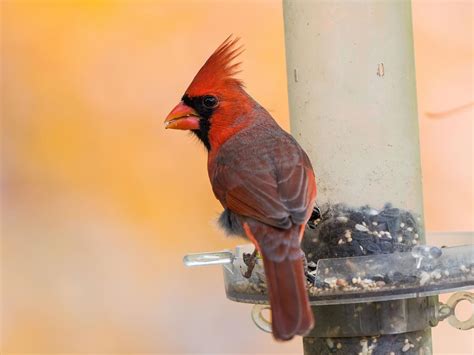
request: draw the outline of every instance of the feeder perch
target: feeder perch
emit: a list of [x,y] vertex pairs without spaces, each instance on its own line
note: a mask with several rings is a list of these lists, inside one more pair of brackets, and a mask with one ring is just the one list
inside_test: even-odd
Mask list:
[[[302,242],[308,269],[308,293],[316,321],[314,329],[303,338],[304,353],[308,355],[325,354],[432,354],[431,329],[444,319],[459,330],[473,329],[474,316],[464,322],[455,317],[455,307],[461,299],[473,303],[473,294],[466,291],[474,287],[474,245],[442,248],[426,245],[423,218],[423,205],[411,13],[410,1],[284,1],[285,40],[291,131],[308,154],[314,167],[318,188],[317,207],[306,227]],[[253,252],[253,245],[238,246],[234,251],[188,255],[184,260],[186,265],[223,264],[226,294],[230,300],[254,304],[252,319],[261,330],[271,331],[270,323],[261,312],[268,307],[265,277],[261,260],[256,265],[249,280],[241,275],[247,270],[242,255]],[[438,301],[438,294],[456,292],[445,305]]]

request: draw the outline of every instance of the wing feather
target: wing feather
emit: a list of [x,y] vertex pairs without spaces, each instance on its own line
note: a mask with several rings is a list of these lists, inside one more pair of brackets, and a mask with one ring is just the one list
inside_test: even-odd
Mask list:
[[[224,206],[237,214],[255,219],[269,225],[283,229],[287,229],[296,224],[305,224],[310,215],[316,192],[313,170],[307,156],[293,139],[281,140],[276,148],[260,152],[260,159],[250,159],[244,156],[238,156],[233,159],[216,159],[216,164],[211,177],[214,193]],[[272,157],[271,159],[262,159],[261,156]]]

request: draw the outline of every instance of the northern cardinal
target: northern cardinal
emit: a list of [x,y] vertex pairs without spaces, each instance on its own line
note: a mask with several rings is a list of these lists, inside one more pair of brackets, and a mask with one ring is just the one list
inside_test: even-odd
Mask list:
[[306,223],[310,217],[316,196],[316,187],[314,174],[309,158],[293,137],[282,129],[265,109],[246,93],[240,80],[235,78],[240,63],[234,64],[233,60],[241,53],[241,47],[236,46],[237,39],[228,37],[208,59],[190,84],[180,102],[165,119],[166,128],[188,130],[194,133],[208,150],[208,173],[214,194],[225,209],[218,221],[228,234],[244,236],[251,240],[262,256],[269,293],[273,337],[278,340],[289,340],[295,335],[303,335],[313,328],[314,320],[308,298],[303,262],[304,255],[300,247],[300,243]]

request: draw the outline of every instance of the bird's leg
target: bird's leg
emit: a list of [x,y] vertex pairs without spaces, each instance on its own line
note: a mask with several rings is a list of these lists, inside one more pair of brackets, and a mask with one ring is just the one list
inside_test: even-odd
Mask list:
[[310,217],[307,222],[308,227],[311,229],[316,229],[316,228],[318,224],[321,220],[323,216],[322,215],[321,210],[318,206],[314,206]]
[[322,213],[320,208],[316,205],[313,208],[313,210],[311,216],[309,220],[313,220],[320,219],[322,217]]
[[315,280],[315,276],[310,272],[306,256],[303,252],[303,261],[304,273],[308,282],[309,282],[312,284],[314,284]]
[[248,253],[244,253],[243,256],[243,260],[247,268],[246,272],[242,275],[246,278],[250,278],[252,275],[252,273],[257,261],[257,254],[258,252],[256,247],[254,251],[252,254]]

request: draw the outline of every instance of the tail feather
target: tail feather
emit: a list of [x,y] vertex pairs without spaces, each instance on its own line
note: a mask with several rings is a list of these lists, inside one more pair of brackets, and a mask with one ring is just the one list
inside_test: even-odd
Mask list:
[[274,337],[278,340],[288,340],[292,338],[296,335],[304,335],[311,330],[314,324],[314,318],[310,307],[305,284],[303,262],[301,259],[297,259],[291,260],[287,258],[282,261],[276,262],[263,256],[264,266],[268,286],[272,315],[272,329]]
[[289,229],[279,229],[251,220],[242,224],[246,235],[255,245],[262,255],[270,301],[272,320],[272,329],[274,338],[278,340],[288,340],[297,335],[305,335],[311,330],[314,324],[314,318],[310,306],[306,286],[303,263],[303,253],[299,246],[304,227],[296,225]]

